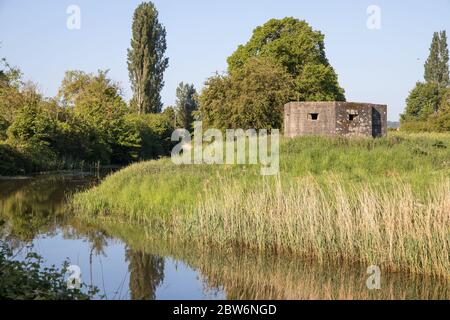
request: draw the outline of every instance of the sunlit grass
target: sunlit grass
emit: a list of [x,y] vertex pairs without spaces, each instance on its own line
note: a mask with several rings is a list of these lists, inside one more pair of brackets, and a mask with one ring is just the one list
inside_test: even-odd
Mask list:
[[305,137],[281,142],[280,173],[277,177],[261,177],[257,166],[174,165],[167,159],[136,164],[108,177],[99,186],[75,196],[73,205],[79,216],[91,217],[102,216],[143,223],[150,228],[157,228],[180,238],[188,238],[199,244],[207,243],[219,246],[239,245],[262,250],[289,251],[323,260],[343,258],[352,261],[363,261],[383,266],[390,269],[449,276],[450,209],[450,134],[426,134],[406,135],[397,133],[387,138],[377,139],[353,139],[314,137]]

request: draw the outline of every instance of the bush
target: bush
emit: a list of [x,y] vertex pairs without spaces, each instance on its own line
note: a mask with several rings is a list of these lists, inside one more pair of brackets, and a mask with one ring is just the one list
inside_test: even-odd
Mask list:
[[60,158],[69,162],[74,161],[83,160],[89,163],[93,163],[99,161],[102,163],[109,163],[110,161],[112,151],[108,143],[100,132],[85,122],[80,116],[68,110],[63,113],[63,118],[58,122],[57,137],[55,137],[55,148]]
[[259,58],[250,58],[243,67],[226,76],[218,75],[209,79],[200,97],[200,105],[199,112],[205,127],[209,127],[221,129],[239,128],[246,129],[250,128],[259,129],[282,128],[282,109],[285,103],[290,101],[294,94],[293,78],[281,67],[274,64],[267,59]]
[[0,141],[3,140],[5,140],[7,137],[7,130],[9,126],[9,124],[4,117],[0,115]]
[[144,114],[146,115],[131,114],[125,117],[125,122],[132,126],[139,135],[141,143],[138,152],[138,156],[139,160],[155,159],[161,156],[169,155],[173,145],[171,141],[171,135],[174,129],[173,122],[169,114],[163,113],[159,114]]
[[25,174],[31,172],[33,167],[31,161],[20,152],[11,146],[4,143],[0,143],[0,175],[10,175]]
[[23,261],[18,261],[12,260],[13,254],[12,250],[6,245],[3,242],[0,246],[0,299],[29,300],[87,300],[93,297],[99,291],[95,288],[88,287],[87,293],[80,290],[87,286],[81,283],[81,288],[72,290],[68,288],[65,276],[69,263],[66,261],[60,270],[53,266],[49,268],[42,267],[43,259],[37,254],[32,252],[28,253]]
[[407,104],[405,112],[401,117],[402,121],[420,121],[427,120],[429,116],[438,111],[440,100],[440,94],[438,85],[433,83],[422,83],[418,82],[407,98],[406,103]]
[[97,164],[95,163],[125,165],[140,159],[150,159],[169,154],[172,145],[170,138],[173,128],[173,118],[169,114],[129,115],[129,110],[126,103],[123,99],[119,85],[107,77],[107,72],[101,71],[96,74],[88,74],[81,71],[69,71],[64,78],[57,97],[53,99],[45,99],[38,93],[35,85],[22,83],[18,74],[16,81],[9,81],[0,87],[0,141],[6,140],[7,145],[2,145],[0,152],[0,174],[20,174],[44,170],[71,168],[78,163]]

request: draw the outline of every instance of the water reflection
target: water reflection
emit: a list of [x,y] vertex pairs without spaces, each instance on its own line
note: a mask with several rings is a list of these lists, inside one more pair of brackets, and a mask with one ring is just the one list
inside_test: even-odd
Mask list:
[[40,177],[19,179],[11,180],[0,180],[0,219],[3,221],[2,238],[18,241],[31,241],[39,234],[50,234],[55,231],[55,227],[64,224],[67,219],[64,201],[68,193],[75,191],[93,183],[94,179],[83,176],[71,175],[53,175]]
[[[348,265],[341,263],[318,264],[297,257],[263,254],[237,249],[222,251],[206,246],[196,248],[190,243],[184,243],[171,239],[162,240],[155,230],[147,230],[141,227],[112,222],[88,223],[77,220],[70,216],[64,203],[68,194],[89,186],[96,182],[94,178],[67,175],[63,176],[44,176],[23,180],[0,180],[0,236],[3,241],[9,241],[17,248],[31,242],[38,243],[47,260],[61,259],[70,255],[81,264],[86,256],[85,269],[87,283],[96,285],[107,298],[153,299],[168,298],[185,298],[205,299],[216,298],[245,299],[450,299],[450,283],[448,279],[437,279],[402,274],[382,273],[382,290],[369,291],[366,286],[366,266]],[[64,257],[57,255],[63,250]]]
[[158,255],[154,255],[128,249],[126,250],[126,259],[129,263],[130,280],[129,287],[131,295],[131,299],[136,300],[152,300],[156,299],[156,289],[162,282],[164,278],[164,259]]

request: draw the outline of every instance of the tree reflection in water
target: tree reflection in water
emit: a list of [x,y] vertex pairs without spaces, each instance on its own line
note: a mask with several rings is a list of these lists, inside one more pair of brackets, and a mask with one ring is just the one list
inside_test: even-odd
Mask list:
[[164,278],[164,259],[160,256],[144,253],[140,251],[134,251],[130,249],[127,249],[126,254],[126,258],[129,263],[130,280],[129,285],[131,299],[136,300],[154,300],[156,297],[156,289],[162,282]]

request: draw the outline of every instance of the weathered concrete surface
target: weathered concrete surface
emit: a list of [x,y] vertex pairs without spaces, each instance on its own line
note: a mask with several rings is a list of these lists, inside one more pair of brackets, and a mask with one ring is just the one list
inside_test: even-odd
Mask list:
[[287,137],[293,137],[305,135],[330,135],[353,136],[368,136],[377,137],[386,136],[387,132],[387,106],[383,105],[363,103],[341,102],[292,102],[284,105],[284,135]]

